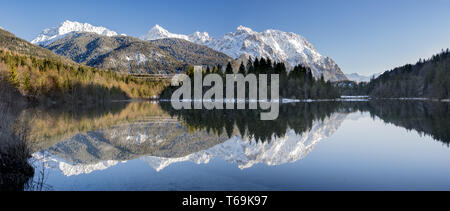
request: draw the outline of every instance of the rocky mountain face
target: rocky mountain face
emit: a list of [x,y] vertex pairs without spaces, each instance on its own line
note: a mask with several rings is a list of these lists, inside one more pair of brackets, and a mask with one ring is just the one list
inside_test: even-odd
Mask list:
[[326,80],[339,81],[347,79],[337,64],[331,58],[323,56],[303,37],[294,33],[289,33],[277,30],[267,30],[263,32],[256,32],[249,28],[240,25],[235,32],[226,34],[221,38],[216,40],[210,37],[208,33],[204,32],[196,32],[190,35],[174,34],[169,32],[157,24],[147,34],[142,36],[141,39],[146,40],[156,40],[166,38],[177,38],[187,40],[198,44],[205,45],[217,51],[222,52],[235,59],[244,57],[261,58],[269,58],[273,61],[282,62],[286,63],[291,68],[296,65],[301,64],[311,68],[315,77],[319,78],[322,74]]

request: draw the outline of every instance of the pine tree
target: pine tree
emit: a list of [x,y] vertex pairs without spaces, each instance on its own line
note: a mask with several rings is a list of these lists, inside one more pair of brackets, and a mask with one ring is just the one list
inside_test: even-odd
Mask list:
[[258,59],[259,58],[255,58],[254,62],[253,63],[253,71],[255,74],[259,74],[260,72],[260,63]]
[[187,70],[187,75],[191,77],[195,76],[194,75],[194,69],[195,71],[194,66],[189,66]]
[[219,70],[218,72],[218,67],[216,66],[214,66],[212,72],[212,73],[217,74],[218,74]]
[[267,74],[271,74],[273,73],[273,69],[272,62],[270,58],[267,58],[266,62],[265,73]]
[[253,62],[250,56],[249,59],[247,63],[247,73],[250,74],[254,73],[254,69]]
[[243,62],[241,62],[238,73],[241,74],[245,75],[246,74],[246,70],[244,65]]
[[228,62],[225,72],[225,74],[233,74],[233,70],[232,66],[230,62]]
[[263,74],[265,74],[267,70],[266,67],[267,69],[267,64],[265,59],[263,58],[261,58],[259,62],[259,64],[258,73]]
[[216,69],[217,72],[215,73],[222,75],[224,74],[223,69],[221,64],[218,64],[217,67],[217,71]]

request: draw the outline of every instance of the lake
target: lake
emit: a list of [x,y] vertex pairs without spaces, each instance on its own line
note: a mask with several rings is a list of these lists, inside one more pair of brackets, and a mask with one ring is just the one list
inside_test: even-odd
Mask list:
[[281,105],[278,119],[271,121],[260,121],[258,110],[174,110],[169,103],[145,102],[131,102],[115,103],[93,108],[29,108],[20,115],[30,124],[30,137],[29,144],[33,152],[30,161],[36,170],[29,190],[450,190],[450,103],[413,100],[352,100],[337,102],[308,102],[286,103]]

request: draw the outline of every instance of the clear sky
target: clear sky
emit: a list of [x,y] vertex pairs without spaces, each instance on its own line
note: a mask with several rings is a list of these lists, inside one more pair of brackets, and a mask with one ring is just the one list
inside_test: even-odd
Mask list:
[[213,37],[217,38],[241,25],[260,31],[270,28],[297,33],[307,38],[321,54],[332,57],[345,73],[359,72],[366,75],[384,71],[408,63],[414,63],[420,58],[427,58],[443,49],[450,48],[450,0],[328,0],[303,1],[297,0],[281,0],[275,1],[253,0],[170,0],[158,1],[130,0],[126,1],[110,0],[75,0],[71,1],[49,0],[31,1],[15,0],[0,0],[0,27],[10,31],[22,38],[31,40],[45,28],[56,26],[65,20],[84,22],[103,26],[115,31],[133,36],[141,36],[157,23],[173,33],[191,33],[198,30],[209,32]]

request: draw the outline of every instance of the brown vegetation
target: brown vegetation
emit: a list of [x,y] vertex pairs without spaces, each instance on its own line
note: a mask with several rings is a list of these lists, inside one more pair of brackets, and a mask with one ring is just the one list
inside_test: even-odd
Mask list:
[[58,102],[73,102],[94,103],[115,100],[120,100],[134,98],[152,98],[159,95],[160,91],[168,84],[165,82],[149,81],[145,79],[140,79],[130,76],[108,71],[104,71],[94,68],[82,65],[66,63],[62,61],[51,59],[43,59],[12,52],[4,48],[0,50],[0,72],[8,82],[19,90],[22,95],[32,99],[43,100],[48,100]]

